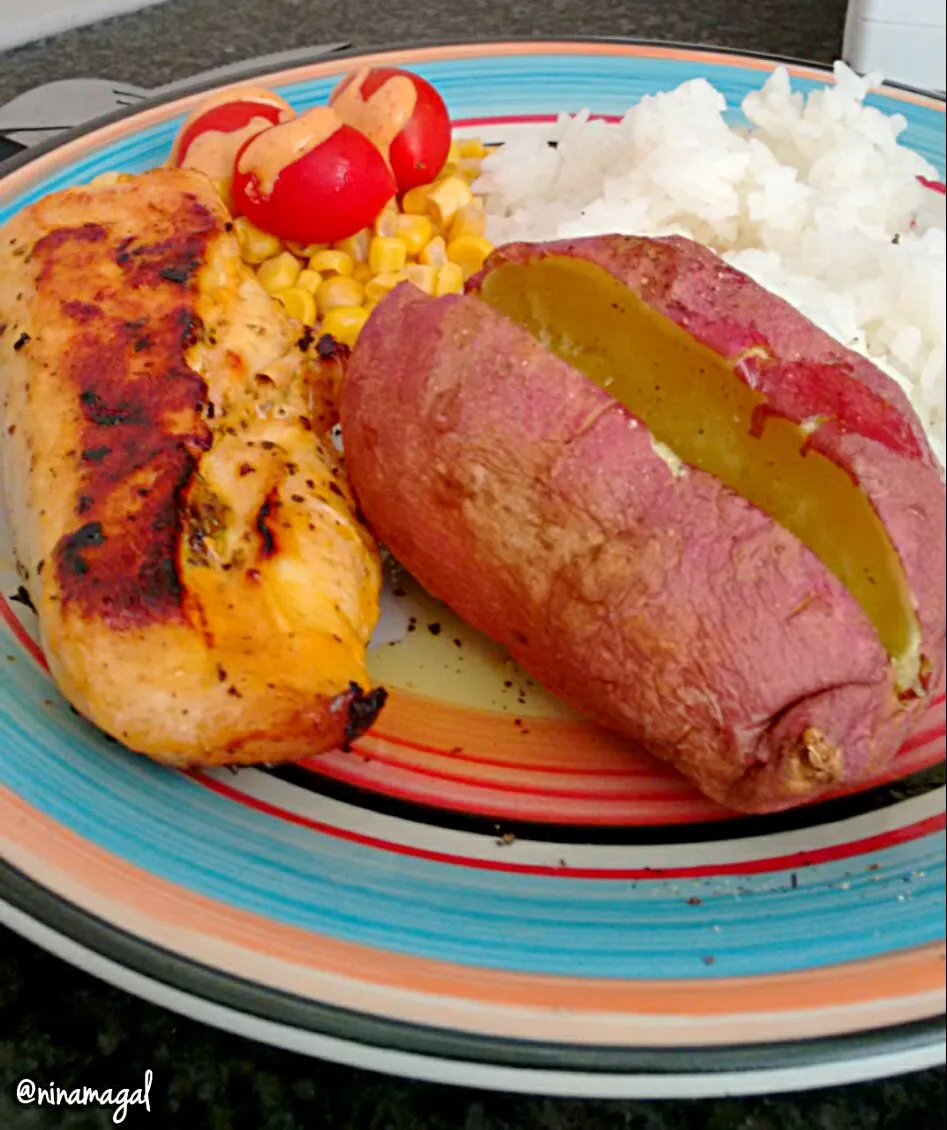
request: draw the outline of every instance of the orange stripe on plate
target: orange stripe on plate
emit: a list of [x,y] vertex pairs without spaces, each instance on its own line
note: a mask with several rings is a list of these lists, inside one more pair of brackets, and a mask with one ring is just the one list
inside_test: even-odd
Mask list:
[[369,764],[345,755],[337,760],[330,754],[304,766],[315,774],[368,789],[373,792],[451,811],[480,815],[495,820],[526,820],[549,823],[607,826],[638,826],[680,824],[732,818],[733,813],[714,807],[708,800],[706,811],[697,809],[689,801],[689,794],[684,793],[682,798],[643,803],[628,801],[559,802],[541,794],[505,793],[501,787],[466,785],[450,788],[422,773],[413,773],[410,768]]
[[[525,714],[516,715],[456,704],[393,688],[377,729],[372,729],[369,736],[431,754],[446,753],[462,759],[466,756],[485,764],[511,762],[520,767],[540,764],[545,768],[594,776],[604,772],[612,776],[672,779],[673,773],[660,762],[632,746],[628,739],[607,731],[588,721],[549,718]],[[524,725],[516,726],[515,717],[520,717]]]
[[385,745],[364,741],[356,748],[358,753],[369,756],[373,761],[393,767],[412,769],[431,779],[466,785],[491,785],[498,790],[514,794],[535,795],[557,799],[618,801],[662,801],[686,791],[685,781],[671,770],[665,783],[659,779],[638,783],[631,774],[614,782],[595,781],[594,774],[585,773],[586,787],[565,787],[560,782],[543,781],[543,768],[526,762],[517,767],[514,763],[506,763],[507,772],[500,776],[482,764],[470,764],[466,773],[451,771],[448,754],[441,758],[429,755],[417,755],[406,760],[398,756],[395,750],[387,751]]
[[[704,800],[702,807],[712,813],[718,808],[700,796],[678,772],[667,765],[663,773],[657,770],[650,778],[630,772],[624,775],[598,772],[592,765],[581,775],[578,769],[566,771],[528,760],[495,762],[435,750],[420,752],[414,743],[371,740],[378,736],[373,734],[354,747],[356,752],[374,763],[412,772],[429,779],[473,787],[490,786],[496,791],[560,800],[654,802]],[[901,749],[891,770],[847,789],[832,792],[831,797],[864,790],[938,763],[944,759],[944,728],[943,724],[918,734]],[[322,759],[315,758],[305,761],[306,767],[322,773]],[[563,775],[576,782],[571,787],[563,784]],[[924,748],[938,741],[942,743],[931,749]],[[635,752],[629,749],[629,759],[634,758]],[[733,815],[720,808],[719,814]],[[399,747],[408,747],[406,752],[399,752]]]

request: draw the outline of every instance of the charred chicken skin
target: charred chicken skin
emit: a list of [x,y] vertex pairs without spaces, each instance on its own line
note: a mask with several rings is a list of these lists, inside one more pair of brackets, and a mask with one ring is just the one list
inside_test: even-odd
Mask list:
[[380,565],[376,547],[358,517],[331,434],[343,351],[329,339],[313,340],[264,291],[241,259],[228,214],[207,178],[192,170],[159,170],[109,185],[64,189],[26,208],[0,231],[0,387],[3,409],[3,480],[17,561],[38,614],[42,645],[59,688],[80,713],[132,750],[181,766],[292,760],[345,745],[370,725],[385,699],[384,689],[370,687],[363,656],[378,615]]

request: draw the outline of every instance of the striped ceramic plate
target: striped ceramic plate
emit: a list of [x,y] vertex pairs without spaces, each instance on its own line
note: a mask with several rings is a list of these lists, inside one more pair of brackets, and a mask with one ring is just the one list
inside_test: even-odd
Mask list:
[[[0,876],[6,921],[66,957],[144,996],[254,1037],[381,1070],[508,1088],[577,1094],[704,1094],[800,1087],[906,1070],[944,1059],[944,700],[942,695],[886,780],[792,815],[739,820],[696,794],[683,780],[572,715],[404,577],[389,577],[373,668],[394,692],[379,724],[350,752],[274,771],[175,773],[123,752],[71,713],[48,679],[28,606],[6,600],[0,732]],[[705,75],[737,106],[775,64],[771,60],[648,44],[532,42],[418,48],[370,57],[413,67],[438,86],[460,128],[497,141],[528,122],[589,106],[596,114],[616,115],[642,96]],[[141,171],[164,160],[181,119],[200,96],[194,92],[103,123],[11,168],[0,181],[0,222],[37,196],[110,170]],[[906,140],[944,172],[944,105],[909,91],[888,88],[871,101],[908,119]],[[350,56],[260,76],[300,108],[324,100]],[[18,588],[5,531],[0,544],[1,591],[12,597]],[[818,68],[792,65],[793,82],[802,91],[832,80]]]

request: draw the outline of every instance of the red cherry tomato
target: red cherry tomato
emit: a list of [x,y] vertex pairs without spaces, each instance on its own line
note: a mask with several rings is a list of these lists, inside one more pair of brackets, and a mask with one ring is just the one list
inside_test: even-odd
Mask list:
[[351,236],[372,222],[397,189],[393,177],[379,151],[359,132],[343,123],[330,107],[317,107],[288,122],[278,124],[250,138],[239,150],[234,163],[232,191],[236,207],[256,226],[284,240],[302,243],[331,242]]
[[174,141],[169,161],[172,166],[198,168],[213,179],[229,178],[235,154],[248,138],[270,126],[293,117],[293,110],[286,101],[273,92],[261,88],[249,87],[232,91],[222,91],[202,103],[185,120]]
[[434,181],[446,162],[451,142],[451,123],[445,104],[433,86],[417,74],[397,68],[383,67],[361,70],[343,79],[333,92],[329,102],[344,121],[366,135],[381,151],[390,165],[400,192]]

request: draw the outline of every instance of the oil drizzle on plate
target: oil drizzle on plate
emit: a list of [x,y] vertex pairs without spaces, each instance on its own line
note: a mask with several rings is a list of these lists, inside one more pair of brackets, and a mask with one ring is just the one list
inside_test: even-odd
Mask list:
[[366,659],[371,677],[382,685],[461,705],[518,716],[576,719],[580,716],[540,687],[500,646],[459,619],[451,610],[431,596],[391,558],[385,558],[381,613]]

